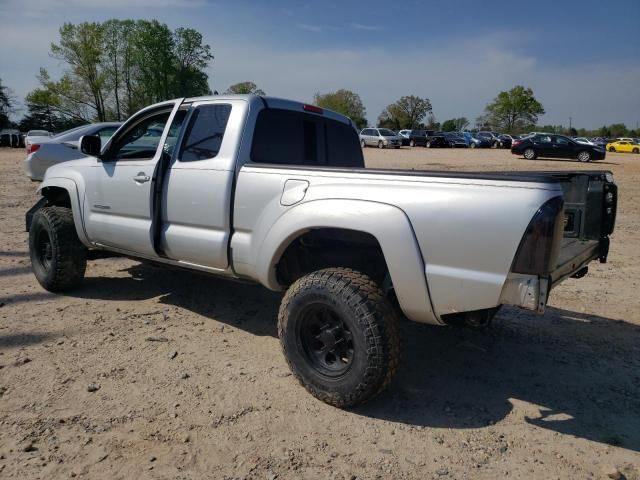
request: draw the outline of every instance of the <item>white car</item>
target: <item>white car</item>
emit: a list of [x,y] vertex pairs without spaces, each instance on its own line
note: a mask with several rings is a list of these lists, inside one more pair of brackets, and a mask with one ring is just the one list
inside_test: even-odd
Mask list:
[[107,123],[97,123],[74,128],[53,137],[43,136],[33,136],[27,147],[27,156],[24,162],[24,169],[27,176],[34,181],[42,181],[46,171],[51,165],[84,157],[78,148],[80,138],[85,135],[99,135],[104,145],[122,123],[109,122]]
[[573,140],[578,143],[588,145],[596,145],[595,143],[584,137],[573,137]]
[[28,149],[30,143],[34,143],[41,140],[50,138],[54,135],[52,133],[46,130],[29,130],[26,134],[24,139],[25,147]]

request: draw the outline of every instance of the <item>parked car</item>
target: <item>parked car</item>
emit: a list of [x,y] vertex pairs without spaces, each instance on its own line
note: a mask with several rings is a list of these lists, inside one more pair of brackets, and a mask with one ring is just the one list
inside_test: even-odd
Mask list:
[[510,135],[506,134],[502,134],[498,136],[499,143],[499,147],[501,148],[505,148],[506,149],[511,148],[513,141],[513,137]]
[[492,146],[492,142],[485,138],[479,138],[475,136],[469,132],[462,132],[463,137],[466,141],[469,148],[489,148]]
[[82,154],[78,151],[80,138],[85,135],[98,135],[104,144],[119,127],[122,123],[114,122],[106,122],[104,123],[96,123],[75,128],[62,133],[53,137],[34,137],[27,150],[27,156],[24,161],[24,169],[26,174],[31,180],[38,181],[42,180],[47,169],[51,166],[58,163],[79,158]]
[[640,153],[640,144],[635,142],[625,141],[616,141],[607,144],[605,149],[611,152],[634,153]]
[[425,147],[429,148],[437,148],[450,147],[450,145],[445,132],[435,132],[431,131],[433,132],[428,133]]
[[591,142],[596,145],[603,148],[606,148],[607,143],[609,143],[606,138],[600,137],[596,137],[591,139]]
[[512,154],[523,155],[527,160],[532,160],[539,157],[556,158],[570,158],[577,159],[582,162],[587,162],[595,160],[603,160],[606,154],[604,149],[600,147],[592,145],[580,144],[565,136],[559,135],[538,134],[522,140],[514,142],[511,149]]
[[14,129],[3,129],[0,133],[0,146],[15,148],[20,148],[18,147],[24,146],[24,138],[18,130]]
[[578,143],[590,145],[597,145],[586,137],[572,137],[572,141],[573,140]]
[[26,133],[24,141],[25,146],[28,150],[29,145],[33,142],[41,141],[45,139],[51,138],[53,135],[52,133],[46,130],[30,130]]
[[[122,254],[142,261],[254,282],[275,291],[284,291],[277,321],[281,347],[294,376],[318,399],[339,407],[352,407],[376,395],[389,384],[398,365],[400,351],[397,310],[413,321],[431,324],[487,324],[501,305],[513,305],[543,313],[551,289],[570,276],[583,277],[591,260],[606,261],[616,213],[616,186],[611,173],[582,171],[496,173],[365,169],[357,132],[348,118],[320,107],[269,97],[220,95],[159,103],[134,114],[103,147],[98,136],[84,136],[81,141],[82,158],[49,167],[38,191],[42,198],[26,213],[30,259],[36,279],[47,291],[62,292],[81,286],[88,259]],[[162,127],[162,135],[142,149],[132,147],[153,125]],[[172,147],[163,140],[170,136],[181,139]],[[206,292],[215,303],[216,290]]]
[[462,135],[456,132],[446,132],[445,135],[446,140],[451,148],[467,148],[468,146],[466,141]]
[[483,140],[487,141],[490,143],[492,148],[498,148],[500,144],[500,140],[498,136],[494,132],[484,131],[479,131],[475,136],[480,139]]
[[425,130],[399,130],[398,135],[402,137],[402,145],[414,147],[415,146],[426,146],[427,134]]
[[401,136],[390,130],[385,128],[365,128],[360,133],[360,142],[362,149],[368,146],[372,146],[380,148],[400,148],[403,140]]

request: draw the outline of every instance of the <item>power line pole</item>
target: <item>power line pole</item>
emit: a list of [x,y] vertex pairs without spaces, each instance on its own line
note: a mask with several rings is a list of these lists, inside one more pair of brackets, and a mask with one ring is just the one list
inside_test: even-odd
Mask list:
[[572,118],[570,115],[569,120],[569,134],[571,134],[572,126]]

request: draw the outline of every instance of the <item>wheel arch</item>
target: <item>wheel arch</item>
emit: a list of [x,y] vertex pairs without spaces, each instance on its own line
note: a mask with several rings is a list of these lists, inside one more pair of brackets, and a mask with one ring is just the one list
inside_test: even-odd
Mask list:
[[358,200],[329,199],[309,201],[290,209],[277,219],[264,237],[257,252],[255,270],[257,278],[263,285],[273,290],[282,290],[286,286],[278,276],[278,266],[286,253],[298,240],[317,231],[352,232],[361,239],[369,239],[374,250],[378,246],[401,308],[407,317],[413,320],[425,323],[440,324],[433,311],[425,274],[425,264],[413,228],[405,212],[394,206],[382,203]]
[[39,187],[37,191],[43,197],[47,199],[47,203],[51,205],[56,205],[71,208],[75,226],[78,237],[85,246],[90,247],[91,245],[84,228],[82,209],[81,193],[75,181],[71,179],[58,177],[54,178],[47,178]]

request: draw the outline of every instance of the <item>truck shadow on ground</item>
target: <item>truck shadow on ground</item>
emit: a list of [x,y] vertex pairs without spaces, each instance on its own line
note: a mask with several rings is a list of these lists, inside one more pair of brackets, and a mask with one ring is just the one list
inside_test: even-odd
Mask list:
[[[466,429],[487,427],[512,414],[522,416],[530,425],[578,437],[640,451],[640,345],[640,326],[623,321],[550,307],[543,317],[513,308],[502,309],[491,328],[485,331],[427,326],[408,321],[402,321],[402,361],[397,377],[386,391],[365,406],[355,409],[354,414],[417,426]],[[138,300],[160,296],[160,303],[179,307],[255,334],[276,336],[276,317],[281,295],[258,286],[236,283],[183,271],[163,272],[152,266],[136,265],[125,270],[132,276],[125,278],[87,278],[84,286],[72,295],[82,298],[109,300]]]

